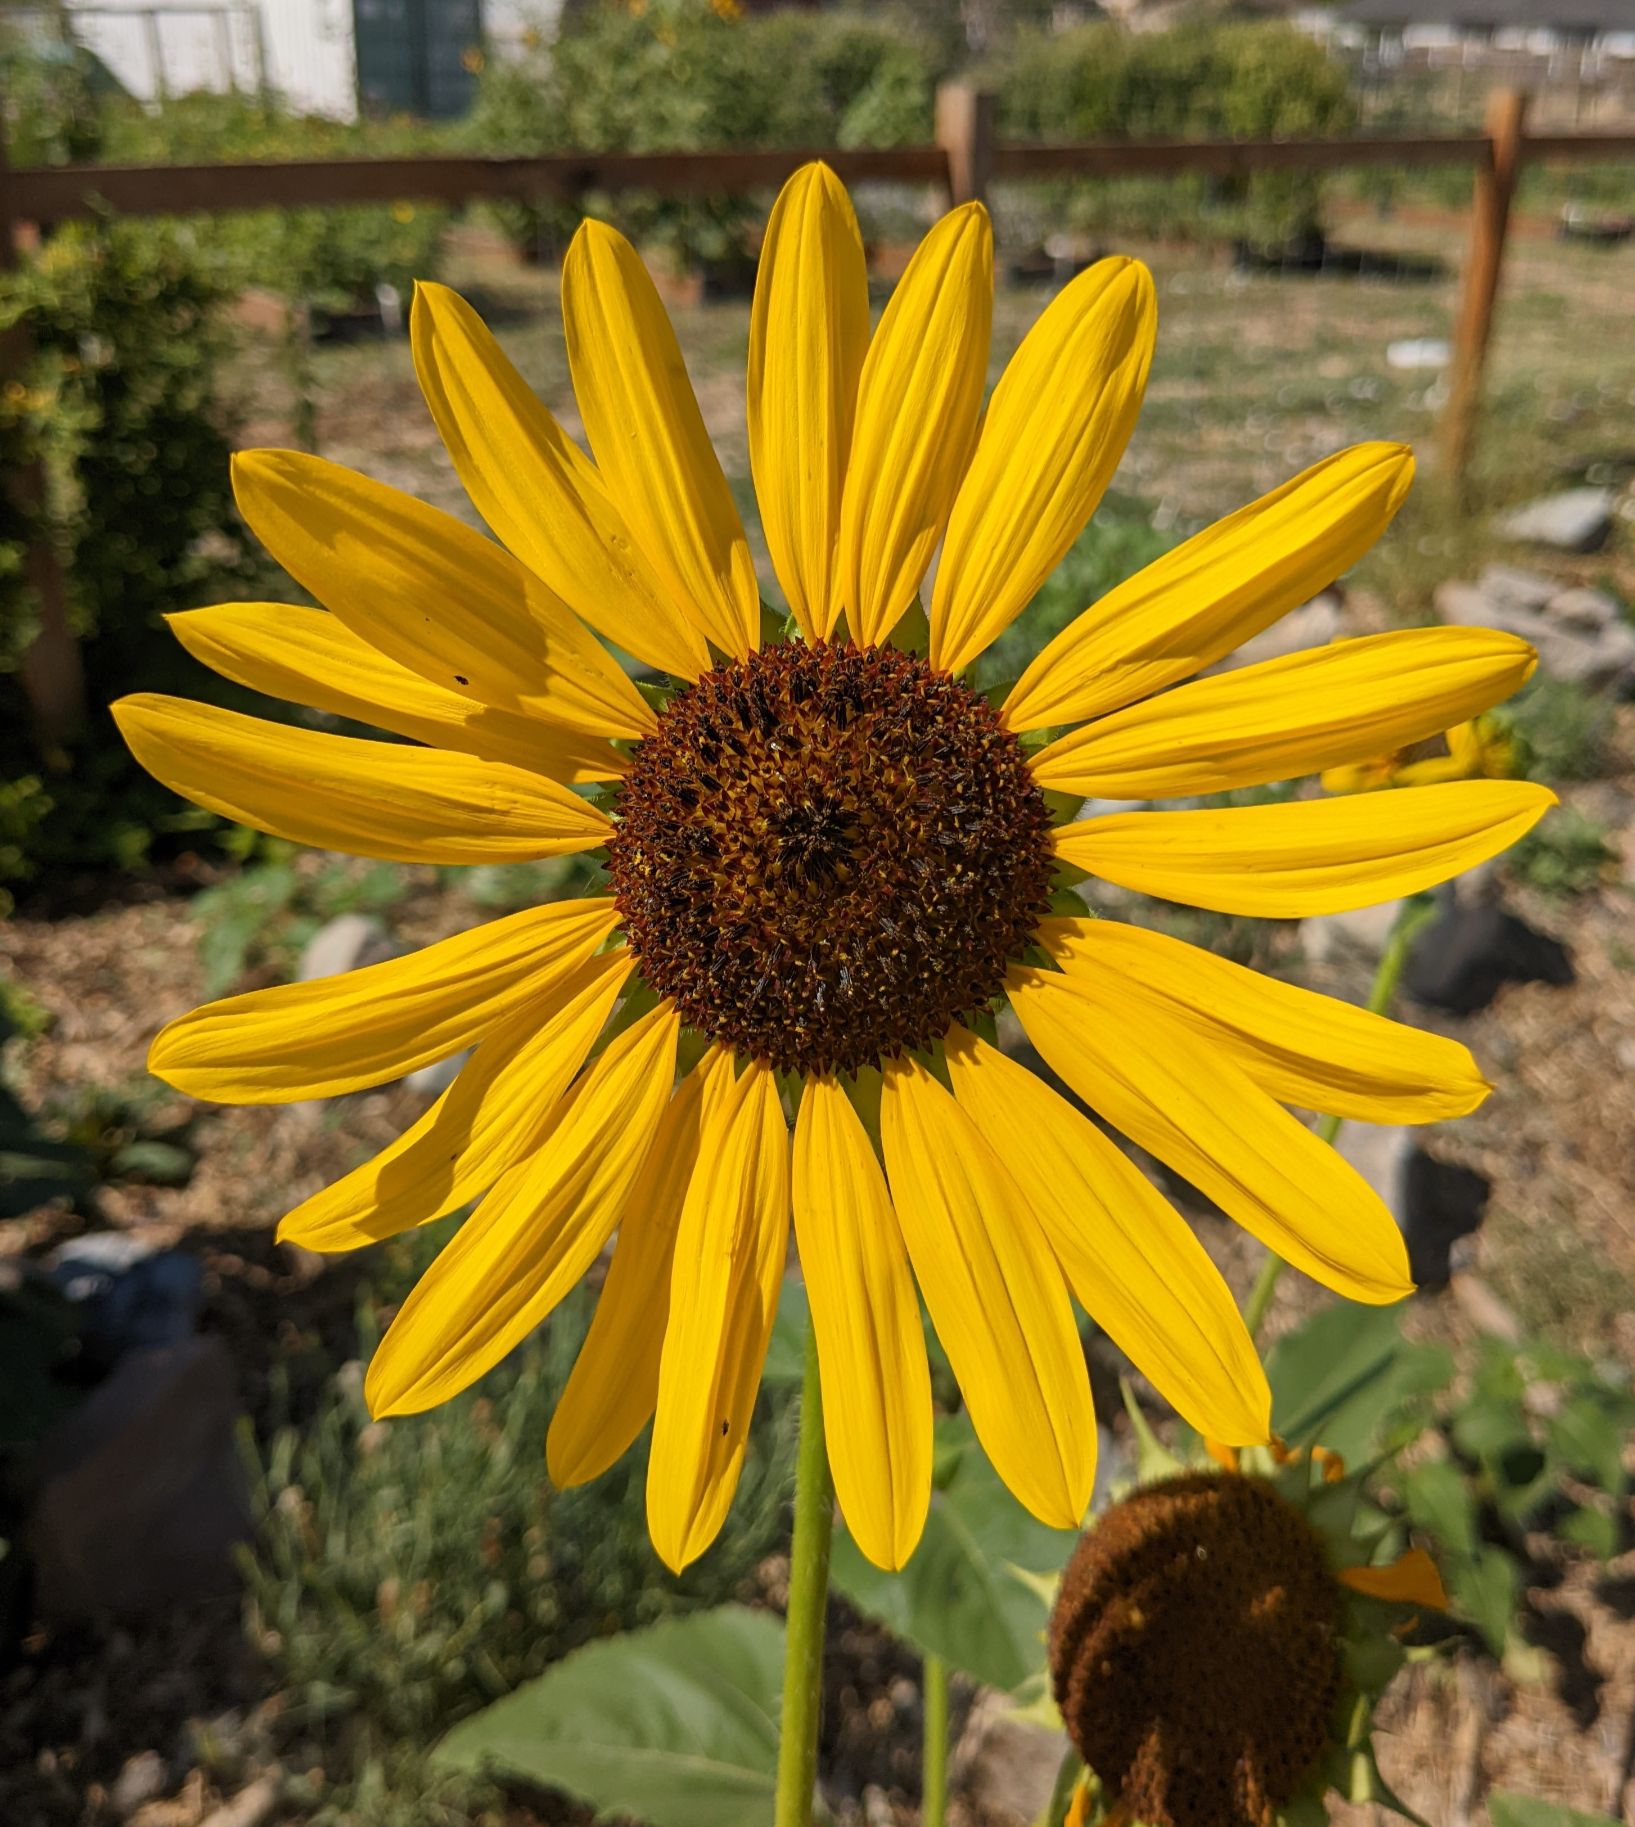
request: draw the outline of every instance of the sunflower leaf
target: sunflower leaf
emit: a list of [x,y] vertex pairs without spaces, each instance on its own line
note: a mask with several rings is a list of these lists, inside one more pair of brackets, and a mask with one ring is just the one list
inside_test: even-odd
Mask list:
[[587,1803],[602,1817],[631,1817],[655,1827],[764,1827],[774,1806],[784,1630],[780,1621],[766,1613],[728,1605],[589,1645],[449,1732],[435,1754],[444,1767],[518,1777],[567,1792]]

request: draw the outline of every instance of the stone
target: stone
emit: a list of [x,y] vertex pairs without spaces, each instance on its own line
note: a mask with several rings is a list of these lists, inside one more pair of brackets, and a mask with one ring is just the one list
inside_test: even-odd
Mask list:
[[127,1758],[109,1793],[109,1802],[115,1813],[123,1817],[131,1815],[161,1794],[167,1783],[167,1769],[164,1761],[156,1751],[148,1750]]
[[1529,926],[1525,921],[1492,901],[1464,902],[1449,896],[1438,915],[1419,933],[1404,967],[1403,984],[1408,994],[1422,1004],[1465,1015],[1489,1006],[1505,983],[1540,981],[1560,988],[1576,981],[1570,955],[1560,941]]
[[1485,597],[1497,600],[1511,607],[1534,610],[1543,610],[1560,591],[1559,581],[1539,573],[1500,563],[1489,563],[1480,573],[1475,586]]
[[1546,545],[1561,550],[1576,552],[1595,551],[1604,540],[1611,525],[1614,497],[1610,488],[1578,487],[1538,499],[1504,516],[1498,523],[1498,534],[1507,539]]
[[305,982],[338,974],[392,957],[402,955],[403,949],[390,940],[380,922],[371,916],[359,914],[343,914],[329,921],[312,936],[302,954],[297,971],[298,981]]
[[1405,903],[1399,898],[1368,907],[1304,919],[1298,930],[1304,956],[1313,963],[1330,964],[1353,960],[1375,963],[1382,955]]
[[1451,346],[1445,339],[1420,338],[1399,340],[1388,344],[1386,352],[1386,365],[1395,370],[1412,372],[1416,371],[1439,370],[1447,366],[1451,358]]
[[1050,1801],[1058,1769],[1069,1744],[1064,1732],[1018,1717],[1006,1696],[984,1692],[975,1703],[961,1743],[956,1769],[960,1792],[972,1817],[1024,1827],[1042,1818]]
[[126,1355],[83,1403],[40,1444],[40,1492],[27,1526],[41,1614],[55,1623],[152,1616],[235,1590],[232,1548],[251,1537],[251,1523],[235,1432],[239,1418],[233,1363],[222,1340],[207,1337]]
[[1225,672],[1250,664],[1283,657],[1298,652],[1327,645],[1346,631],[1342,600],[1338,592],[1329,589],[1289,612],[1206,671]]
[[434,1097],[447,1090],[471,1055],[472,1049],[468,1048],[448,1057],[419,1068],[407,1075],[402,1082],[410,1090],[423,1096]]
[[[1586,688],[1622,695],[1635,685],[1635,631],[1615,616],[1604,624],[1558,617],[1553,608],[1530,609],[1467,582],[1451,581],[1439,585],[1434,594],[1436,610],[1444,623],[1493,628],[1519,636],[1538,648],[1542,669],[1551,676]],[[1580,597],[1580,592],[1557,592],[1551,604],[1563,597]],[[1585,614],[1582,602],[1569,605],[1569,613]]]
[[1486,1176],[1459,1165],[1438,1160],[1424,1146],[1425,1131],[1404,1126],[1346,1124],[1335,1142],[1340,1153],[1364,1178],[1390,1210],[1405,1238],[1413,1279],[1419,1287],[1434,1290],[1446,1287],[1453,1273],[1455,1246],[1478,1230],[1485,1216],[1491,1186]]
[[96,1232],[62,1245],[47,1258],[47,1279],[81,1309],[81,1337],[92,1362],[108,1365],[127,1352],[177,1343],[192,1336],[203,1299],[203,1276],[198,1260],[183,1250],[165,1249],[124,1232]]
[[1609,593],[1586,586],[1576,586],[1562,591],[1551,597],[1547,605],[1547,613],[1556,621],[1591,632],[1617,624],[1621,621],[1621,606]]

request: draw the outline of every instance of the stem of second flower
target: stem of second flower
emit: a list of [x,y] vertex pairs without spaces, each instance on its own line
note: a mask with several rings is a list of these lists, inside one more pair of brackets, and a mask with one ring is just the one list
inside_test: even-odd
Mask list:
[[786,1645],[774,1827],[811,1827],[816,1786],[818,1730],[822,1695],[822,1669],[833,1514],[833,1496],[827,1456],[815,1333],[808,1329],[800,1414],[786,1631]]
[[[1401,909],[1377,965],[1366,1006],[1372,1014],[1386,1015],[1394,999],[1415,937],[1435,912],[1435,902],[1427,895],[1410,898]],[[1244,1322],[1251,1338],[1257,1337],[1286,1263],[1274,1253],[1268,1252],[1243,1307]],[[1317,1127],[1316,1134],[1325,1144],[1334,1145],[1344,1119],[1328,1114]]]

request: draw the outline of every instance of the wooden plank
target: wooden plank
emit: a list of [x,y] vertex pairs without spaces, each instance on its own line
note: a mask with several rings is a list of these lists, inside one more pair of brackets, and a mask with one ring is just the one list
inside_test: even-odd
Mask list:
[[873,149],[782,149],[668,154],[580,154],[536,157],[428,156],[201,165],[34,168],[13,173],[11,208],[16,218],[46,224],[93,215],[101,206],[129,216],[411,200],[456,202],[479,198],[573,198],[588,190],[650,189],[668,194],[716,194],[775,187],[805,162],[822,157],[849,183],[874,179],[947,182],[947,158],[941,147]]
[[1574,162],[1602,159],[1635,159],[1635,133],[1583,133],[1579,134],[1528,135],[1525,144],[1525,157],[1529,163],[1551,160],[1568,160]]
[[1489,97],[1485,122],[1492,149],[1491,159],[1478,166],[1472,205],[1471,230],[1448,377],[1449,393],[1441,427],[1444,471],[1458,498],[1465,492],[1481,397],[1482,381],[1500,281],[1512,199],[1523,153],[1527,95],[1515,90],[1495,90]]
[[940,84],[935,96],[935,139],[946,156],[949,201],[955,206],[972,201],[985,202],[992,170],[997,99],[994,93],[960,81]]
[[1470,164],[1486,158],[1488,143],[1484,135],[1416,137],[1362,136],[1340,139],[1237,141],[1198,141],[1176,140],[1104,141],[1060,145],[1003,143],[993,150],[993,174],[1001,178],[1031,178],[1058,175],[1114,177],[1199,172],[1228,176],[1258,170],[1328,170],[1379,165]]

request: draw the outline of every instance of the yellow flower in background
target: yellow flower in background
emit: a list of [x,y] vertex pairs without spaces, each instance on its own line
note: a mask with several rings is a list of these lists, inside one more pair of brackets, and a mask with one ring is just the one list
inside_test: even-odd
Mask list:
[[1453,727],[1440,736],[1364,762],[1325,769],[1320,784],[1331,793],[1348,793],[1462,780],[1510,778],[1520,771],[1516,743],[1505,720],[1495,716],[1479,716]]
[[[1457,628],[1386,634],[1182,684],[1348,568],[1388,524],[1411,480],[1406,449],[1375,443],[1341,452],[1194,538],[1106,596],[1052,641],[997,708],[960,676],[1026,605],[1093,513],[1136,421],[1156,334],[1153,283],[1139,262],[1103,260],[1051,301],[985,403],[994,260],[986,212],[959,207],[927,235],[871,335],[863,246],[844,188],[821,164],[792,178],[771,215],[752,317],[747,392],[753,480],[791,637],[769,639],[748,542],[651,278],[618,232],[587,222],[566,256],[561,293],[573,386],[592,456],[572,442],[457,295],[421,286],[411,325],[419,381],[457,471],[498,544],[413,498],[309,455],[249,452],[234,467],[240,508],[271,552],[326,609],[238,603],[172,618],[188,650],[238,683],[412,739],[360,741],[151,695],[115,707],[133,751],[156,776],[209,809],[296,841],[378,858],[452,865],[599,853],[608,893],[529,909],[396,961],[212,1003],[160,1032],[152,1069],[192,1096],[259,1103],[343,1095],[475,1045],[452,1087],[389,1149],[289,1213],[279,1235],[318,1250],[349,1250],[478,1203],[399,1312],[370,1365],[366,1394],[377,1416],[422,1411],[467,1387],[539,1325],[617,1237],[593,1323],[548,1435],[551,1475],[572,1484],[609,1467],[653,1420],[647,1511],[657,1551],[679,1570],[714,1539],[737,1482],[793,1224],[817,1339],[833,1472],[849,1528],[874,1561],[900,1566],[918,1540],[931,1491],[932,1405],[920,1297],[938,1331],[985,1449],[1020,1500],[1053,1525],[1076,1525],[1093,1487],[1096,1434],[1074,1297],[1198,1431],[1230,1445],[1268,1439],[1269,1391],[1231,1293],[1186,1224],[1101,1130],[994,1043],[991,1016],[1006,999],[1035,1048],[1085,1102],[1293,1263],[1353,1300],[1392,1302],[1411,1287],[1400,1231],[1368,1186],[1284,1106],[1382,1122],[1432,1121],[1473,1109],[1488,1089],[1467,1050],[1130,925],[1050,913],[1052,884],[1078,870],[1201,908],[1283,917],[1373,903],[1435,883],[1510,844],[1552,801],[1541,787],[1492,781],[1417,788],[1362,807],[1347,800],[1054,820],[1059,798],[1197,796],[1358,761],[1469,719],[1527,677],[1534,655],[1510,635]],[[604,642],[676,681],[671,692],[639,693]],[[927,622],[917,598],[940,547]]]

